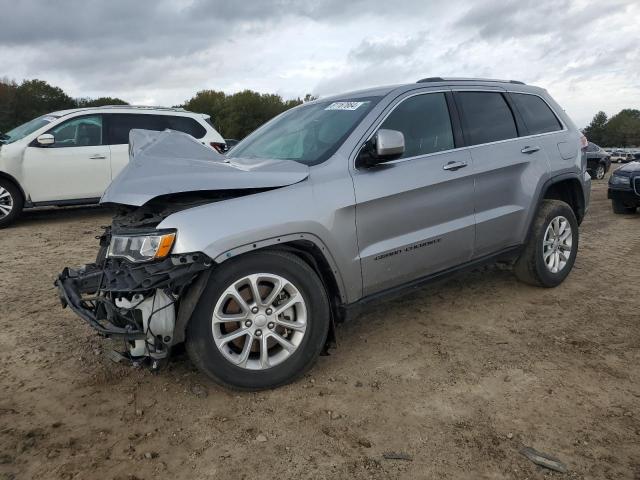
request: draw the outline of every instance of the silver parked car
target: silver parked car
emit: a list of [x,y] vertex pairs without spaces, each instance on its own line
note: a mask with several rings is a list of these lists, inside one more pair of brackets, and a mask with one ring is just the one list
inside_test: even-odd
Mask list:
[[515,81],[467,80],[428,78],[412,84],[364,90],[306,103],[277,116],[238,144],[227,156],[222,156],[180,132],[132,131],[129,166],[113,181],[100,202],[117,207],[113,223],[102,236],[97,261],[78,269],[64,269],[57,282],[62,301],[103,335],[123,340],[128,349],[121,355],[157,367],[167,359],[172,347],[183,342],[193,362],[216,382],[245,390],[280,386],[302,375],[335,337],[335,325],[353,316],[374,300],[485,262],[512,261],[517,278],[532,285],[557,287],[570,273],[578,251],[578,229],[589,204],[590,184],[585,155],[586,140],[547,91]]

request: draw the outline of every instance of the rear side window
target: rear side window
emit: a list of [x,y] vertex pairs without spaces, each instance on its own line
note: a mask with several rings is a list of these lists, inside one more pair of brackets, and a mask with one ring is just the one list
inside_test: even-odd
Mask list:
[[129,144],[129,133],[131,129],[144,129],[148,130],[161,131],[166,128],[165,123],[162,116],[145,114],[108,114],[108,134],[109,144],[114,145],[125,144]]
[[497,92],[456,92],[458,104],[462,111],[464,134],[468,145],[474,145],[515,138],[518,134],[513,114],[502,94]]
[[511,93],[511,96],[529,131],[529,134],[533,135],[561,130],[562,126],[555,115],[543,99],[535,95]]
[[401,102],[384,121],[380,128],[401,131],[405,139],[405,151],[401,158],[418,156],[454,148],[454,141],[447,103],[443,93],[434,93],[432,94],[423,94],[410,97]]
[[125,144],[129,144],[129,133],[131,129],[143,129],[155,131],[162,131],[166,129],[174,130],[186,133],[198,139],[204,137],[206,133],[205,128],[192,118],[188,117],[163,115],[145,114],[109,114],[108,133],[109,143],[113,145]]
[[205,136],[206,132],[205,128],[194,119],[189,117],[175,116],[164,116],[164,120],[166,121],[166,128],[186,133],[197,139],[201,139]]

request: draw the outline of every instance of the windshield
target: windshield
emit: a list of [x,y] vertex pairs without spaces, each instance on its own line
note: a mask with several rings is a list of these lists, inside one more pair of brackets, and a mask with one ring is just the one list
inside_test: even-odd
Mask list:
[[0,134],[0,142],[7,144],[21,139],[57,119],[59,117],[52,115],[44,115],[34,119],[15,128],[4,134]]
[[228,153],[228,157],[292,160],[308,165],[320,164],[331,156],[362,119],[382,97],[368,97],[351,100],[344,100],[329,102],[320,102],[302,106],[288,111],[242,141]]

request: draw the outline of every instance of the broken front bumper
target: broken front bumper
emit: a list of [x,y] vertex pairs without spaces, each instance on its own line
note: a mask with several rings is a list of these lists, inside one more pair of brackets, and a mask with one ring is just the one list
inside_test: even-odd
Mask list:
[[[196,253],[172,256],[160,261],[135,264],[122,259],[106,259],[102,265],[89,264],[79,269],[65,268],[55,282],[63,307],[68,306],[100,334],[107,337],[119,338],[131,341],[147,341],[150,332],[149,323],[153,315],[161,316],[160,311],[166,308],[166,304],[162,307],[154,310],[155,299],[158,294],[171,299],[173,305],[179,301],[185,290],[199,274],[211,267],[212,261],[205,255]],[[164,343],[171,345],[175,339],[172,331],[170,335],[163,335]],[[150,311],[143,308],[145,300],[153,297]]]

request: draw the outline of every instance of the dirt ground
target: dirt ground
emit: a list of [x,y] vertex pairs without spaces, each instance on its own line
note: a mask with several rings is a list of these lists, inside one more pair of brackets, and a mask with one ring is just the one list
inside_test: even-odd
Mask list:
[[[553,290],[538,289],[518,283],[506,268],[492,267],[425,288],[373,310],[338,330],[338,349],[320,361],[305,378],[287,387],[260,393],[236,393],[212,384],[181,354],[160,374],[112,363],[104,354],[111,342],[98,337],[69,310],[62,310],[51,283],[62,267],[93,260],[99,226],[109,224],[110,214],[98,208],[31,211],[17,225],[0,233],[0,479],[240,479],[244,478],[455,479],[539,479],[548,477],[640,480],[640,215],[613,215],[606,197],[606,182],[594,182],[591,209],[582,227],[578,260],[566,283]],[[525,445],[558,457],[570,468],[564,475],[537,467],[518,452]],[[384,459],[386,452],[407,453],[409,460]]]

